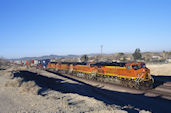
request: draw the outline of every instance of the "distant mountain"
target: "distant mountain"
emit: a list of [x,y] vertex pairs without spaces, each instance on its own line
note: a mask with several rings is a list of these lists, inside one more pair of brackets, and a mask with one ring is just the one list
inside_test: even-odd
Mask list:
[[[37,57],[26,57],[15,59],[8,59],[11,60],[30,60],[34,59],[38,60],[47,59],[53,59],[66,58],[77,58],[82,56],[84,55],[75,55],[69,54],[71,55],[48,55]],[[87,56],[92,57],[98,56],[101,54],[97,53],[92,53],[90,54],[86,54]],[[103,56],[112,55],[110,54],[103,54]]]
[[12,60],[30,60],[34,59],[38,60],[45,59],[51,59],[64,58],[76,58],[81,56],[77,55],[44,55],[46,56],[34,57],[26,57],[15,59],[9,59]]

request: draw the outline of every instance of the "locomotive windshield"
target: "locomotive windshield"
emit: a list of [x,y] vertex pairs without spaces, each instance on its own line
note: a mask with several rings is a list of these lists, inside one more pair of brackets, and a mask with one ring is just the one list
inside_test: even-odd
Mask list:
[[145,64],[141,64],[141,68],[146,68],[146,65]]
[[135,71],[136,70],[140,69],[139,65],[132,65],[132,67]]
[[132,67],[135,71],[136,70],[143,68],[146,68],[146,65],[144,64],[140,64],[142,65],[132,65]]

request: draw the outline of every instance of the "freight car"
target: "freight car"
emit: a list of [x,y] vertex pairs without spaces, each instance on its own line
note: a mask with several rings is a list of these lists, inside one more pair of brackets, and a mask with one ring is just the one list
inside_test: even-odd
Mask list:
[[140,89],[152,88],[154,81],[151,75],[150,76],[150,71],[145,65],[145,63],[141,62],[123,63],[114,62],[110,63],[103,62],[97,63],[82,63],[76,62],[72,63],[66,62],[59,63],[55,62],[49,62],[47,68],[47,69],[52,71],[52,70],[62,74],[67,74],[76,76],[88,79],[90,79],[105,82],[119,84],[124,86],[133,88]]
[[45,59],[43,60],[38,60],[38,62],[37,67],[41,69],[46,69],[47,68],[50,61],[50,59]]

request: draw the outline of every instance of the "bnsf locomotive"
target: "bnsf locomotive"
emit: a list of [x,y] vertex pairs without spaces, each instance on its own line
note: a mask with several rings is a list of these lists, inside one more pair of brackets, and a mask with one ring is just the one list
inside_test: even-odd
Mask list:
[[152,88],[154,81],[151,75],[150,74],[150,70],[146,67],[145,63],[141,62],[124,63],[120,63],[116,62],[110,63],[103,62],[97,63],[79,63],[73,62],[75,63],[65,62],[59,62],[61,63],[53,62],[49,62],[47,68],[49,70],[57,72],[63,74],[67,74],[94,80],[111,83],[118,84],[128,87],[139,89],[144,88]]

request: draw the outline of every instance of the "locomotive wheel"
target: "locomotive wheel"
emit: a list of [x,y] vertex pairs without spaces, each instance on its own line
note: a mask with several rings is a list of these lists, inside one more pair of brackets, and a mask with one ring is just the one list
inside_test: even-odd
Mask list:
[[122,80],[121,84],[122,82],[122,86],[127,87],[129,87],[128,82],[130,81],[126,80]]
[[84,78],[87,79],[89,79],[89,75],[86,73]]
[[96,76],[96,80],[99,81],[101,81],[101,76]]
[[123,79],[121,82],[121,85],[126,87],[125,82]]
[[135,83],[134,88],[139,89],[140,89],[140,85],[141,86],[139,83]]
[[103,82],[103,79],[101,75],[98,80],[99,81]]
[[134,83],[132,80],[129,80],[128,85],[130,88],[133,88],[135,84]]
[[102,83],[102,79],[101,75],[97,75],[96,78],[97,76],[97,81],[101,81]]

